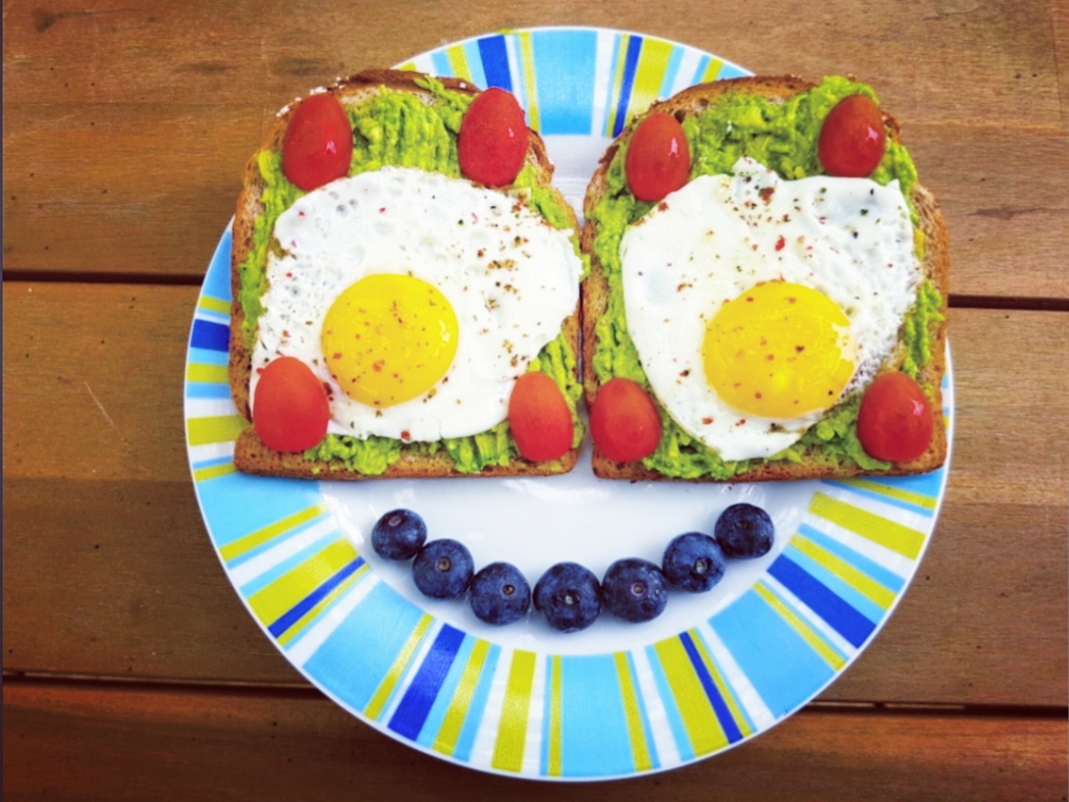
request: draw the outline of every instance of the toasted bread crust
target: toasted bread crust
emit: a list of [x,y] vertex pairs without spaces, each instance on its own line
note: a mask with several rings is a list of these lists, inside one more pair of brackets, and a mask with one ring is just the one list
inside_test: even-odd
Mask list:
[[[369,476],[347,468],[341,460],[321,461],[306,459],[300,454],[281,454],[264,445],[250,425],[239,436],[235,444],[234,464],[238,470],[253,474],[299,478],[360,479],[410,477],[546,475],[570,472],[578,458],[578,448],[572,449],[555,462],[532,463],[515,456],[507,467],[488,466],[476,474],[458,472],[447,452],[441,450],[432,455],[402,446],[402,457],[379,476]],[[245,314],[239,301],[240,267],[252,249],[255,221],[265,210],[260,198],[266,186],[259,169],[258,154],[264,151],[281,152],[287,128],[297,105],[292,104],[279,112],[261,147],[246,165],[234,220],[231,266],[231,285],[232,295],[229,361],[229,378],[232,399],[239,413],[251,423],[249,396],[252,357],[243,333]],[[435,99],[433,93],[417,84],[426,74],[374,68],[340,80],[324,91],[334,94],[344,106],[356,105],[385,89],[415,94],[429,104]],[[535,167],[541,186],[552,191],[571,218],[571,228],[578,233],[578,221],[571,207],[551,184],[554,169],[538,132],[530,130],[527,162]],[[561,328],[574,354],[579,354],[579,305]],[[453,78],[434,78],[445,88],[475,96],[481,91],[469,82]]]
[[[928,449],[915,460],[893,464],[888,470],[867,471],[855,465],[848,467],[827,464],[816,447],[799,462],[752,460],[750,469],[725,480],[704,477],[685,481],[735,483],[875,475],[901,475],[928,472],[941,466],[946,458],[948,444],[942,409],[941,381],[946,369],[945,355],[947,304],[949,293],[949,248],[947,228],[934,196],[918,182],[913,185],[911,198],[920,217],[920,227],[925,235],[924,275],[933,281],[942,298],[942,321],[932,328],[932,360],[920,371],[919,382],[935,388],[932,399],[935,422],[933,437]],[[598,230],[593,211],[608,191],[607,172],[621,145],[626,140],[637,123],[636,118],[607,149],[588,187],[584,202],[585,222],[581,239],[582,250],[590,257],[590,274],[581,287],[583,331],[583,371],[584,393],[588,406],[593,406],[600,384],[593,368],[593,359],[597,343],[596,324],[608,307],[610,291],[608,280],[593,247]],[[653,104],[649,110],[673,114],[679,118],[699,113],[730,92],[760,95],[774,103],[781,103],[795,94],[814,88],[814,84],[794,76],[731,79],[693,86],[664,101]],[[592,459],[594,474],[600,477],[635,481],[680,480],[647,468],[639,461],[618,463],[605,456],[595,444]],[[894,141],[901,142],[901,129],[897,120],[884,112],[884,122]]]

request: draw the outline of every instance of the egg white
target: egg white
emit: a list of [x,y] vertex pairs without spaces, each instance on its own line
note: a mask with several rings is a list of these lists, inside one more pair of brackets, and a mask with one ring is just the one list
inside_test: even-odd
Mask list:
[[896,180],[884,187],[868,179],[815,176],[790,182],[746,156],[735,165],[732,175],[700,176],[670,195],[625,233],[620,248],[627,328],[654,393],[681,428],[729,460],[771,456],[793,444],[826,410],[790,419],[763,418],[732,409],[707,383],[701,353],[707,325],[722,305],[761,282],[781,279],[819,290],[836,303],[850,320],[849,334],[857,351],[855,372],[842,397],[867,384],[895,347],[903,317],[914,301],[923,272],[915,254],[909,208]]
[[[283,253],[269,252],[257,343],[254,348],[250,398],[254,398],[258,368],[283,355],[301,358],[330,388],[331,418],[327,432],[365,437],[375,435],[422,442],[480,433],[505,420],[512,385],[546,344],[558,336],[563,321],[575,311],[582,265],[569,237],[572,232],[554,229],[534,210],[505,193],[414,168],[389,167],[336,180],[303,196],[278,217],[273,234]],[[338,296],[356,281],[373,273],[407,274],[436,286],[451,303],[459,326],[457,353],[448,371],[427,394],[380,410],[357,402],[342,392],[326,367],[320,341],[324,316]]]

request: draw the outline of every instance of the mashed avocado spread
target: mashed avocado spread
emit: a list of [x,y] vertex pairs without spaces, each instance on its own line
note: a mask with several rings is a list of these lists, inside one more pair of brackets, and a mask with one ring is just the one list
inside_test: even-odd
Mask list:
[[[349,176],[387,166],[415,167],[460,178],[456,140],[464,113],[474,97],[447,89],[433,79],[418,82],[435,96],[435,102],[428,106],[413,94],[386,90],[347,110],[355,135]],[[519,453],[505,420],[484,433],[426,443],[405,443],[396,439],[374,436],[365,439],[329,433],[319,445],[303,453],[305,458],[323,461],[368,475],[380,475],[406,451],[432,455],[443,448],[453,459],[458,472],[475,473],[490,465],[506,466]],[[258,155],[259,170],[266,185],[261,197],[264,213],[255,220],[252,249],[240,267],[239,301],[245,314],[243,334],[250,352],[255,344],[257,322],[263,311],[261,299],[266,289],[267,254],[272,245],[271,235],[278,217],[305,193],[288,181],[282,171],[281,154],[265,150]],[[546,372],[561,387],[575,423],[575,446],[582,440],[583,427],[576,410],[582,387],[575,378],[576,358],[563,333],[546,345],[528,369]],[[525,164],[513,186],[555,228],[571,227],[570,216],[550,190],[539,184],[536,169]]]
[[[746,155],[775,170],[783,179],[798,179],[824,172],[817,157],[817,144],[823,119],[842,98],[858,93],[877,100],[871,87],[840,77],[828,77],[820,85],[778,104],[754,95],[729,94],[698,114],[686,117],[682,124],[692,155],[691,180],[701,175],[730,174],[738,159]],[[655,204],[638,200],[629,192],[624,168],[627,142],[622,143],[606,172],[607,192],[589,216],[598,225],[593,247],[610,286],[608,309],[595,326],[597,341],[592,366],[601,384],[618,375],[650,387],[626,325],[619,246],[626,229],[645,215]],[[644,466],[672,477],[728,479],[749,469],[763,460],[724,461],[716,452],[688,434],[661,408],[663,435],[657,450],[642,461]],[[866,455],[854,431],[861,394],[856,394],[835,407],[794,445],[768,459],[799,462],[812,446],[821,447],[807,456],[837,464],[856,464],[867,470],[891,467]],[[906,316],[902,335],[907,355],[902,370],[913,377],[931,360],[930,323],[941,319],[941,295],[929,280],[920,287],[917,300]],[[885,156],[870,178],[884,186],[897,178],[912,213],[919,259],[923,256],[924,241],[910,194],[917,177],[912,160],[904,147],[888,139]]]

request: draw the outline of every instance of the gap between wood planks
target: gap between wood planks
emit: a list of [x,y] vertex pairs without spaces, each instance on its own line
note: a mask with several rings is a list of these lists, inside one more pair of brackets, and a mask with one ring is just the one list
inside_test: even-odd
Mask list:
[[[145,273],[41,271],[18,269],[2,271],[3,281],[41,283],[68,283],[199,286],[203,283],[204,276],[199,274],[159,274]],[[951,293],[948,304],[952,308],[975,309],[1004,309],[1022,311],[1048,311],[1069,312],[1069,298],[1015,297],[1011,296],[963,295]]]
[[[105,690],[142,690],[171,693],[193,693],[315,700],[326,698],[316,687],[303,683],[259,683],[198,680],[155,680],[120,677],[5,671],[2,676],[3,685],[45,686]],[[1000,717],[1023,719],[1065,720],[1069,715],[1069,707],[1052,705],[908,703],[857,701],[831,701],[813,700],[798,710],[796,714],[844,713],[907,716],[934,715]]]

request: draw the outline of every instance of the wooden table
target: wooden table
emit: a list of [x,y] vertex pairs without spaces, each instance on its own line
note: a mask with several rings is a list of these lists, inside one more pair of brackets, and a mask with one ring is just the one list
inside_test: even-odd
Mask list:
[[[636,0],[541,0],[513,6],[476,0],[457,7],[434,0],[368,3],[100,2],[93,6],[11,0],[4,4],[3,384],[4,788],[10,799],[325,799],[543,797],[641,799],[1067,799],[1067,500],[1069,489],[1069,2],[996,3],[923,0],[907,4],[830,0],[818,5],[682,1],[662,11]],[[957,390],[957,432],[949,489],[929,552],[892,621],[844,676],[802,712],[735,751],[674,771],[606,785],[551,786],[486,775],[447,764],[400,745],[346,714],[303,681],[254,625],[221,570],[198,512],[185,452],[181,405],[185,345],[200,281],[238,193],[241,170],[278,106],[335,76],[396,62],[445,42],[497,29],[550,24],[585,24],[631,29],[693,44],[766,74],[854,73],[872,82],[885,105],[900,118],[924,182],[938,194],[950,226],[953,264],[950,326]]]

